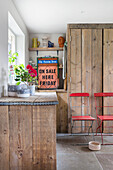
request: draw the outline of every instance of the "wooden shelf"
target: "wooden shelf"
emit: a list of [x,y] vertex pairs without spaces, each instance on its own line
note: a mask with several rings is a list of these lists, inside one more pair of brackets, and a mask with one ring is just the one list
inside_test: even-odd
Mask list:
[[29,48],[29,51],[63,51],[63,48],[59,47],[55,47],[47,48],[39,47],[41,48]]
[[67,90],[61,89],[52,90],[46,89],[48,90],[43,90],[39,89],[41,90],[36,90],[36,92],[54,92],[63,93],[67,93]]

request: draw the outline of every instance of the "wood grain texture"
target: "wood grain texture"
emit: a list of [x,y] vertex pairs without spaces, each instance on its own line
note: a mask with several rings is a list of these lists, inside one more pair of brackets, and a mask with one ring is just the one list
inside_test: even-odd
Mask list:
[[57,126],[57,133],[67,133],[68,131],[68,113],[67,98],[67,93],[57,93],[58,100],[59,104],[57,105],[56,106],[56,110],[57,122],[56,120],[57,124],[56,122]]
[[33,170],[56,170],[56,106],[52,105],[54,106],[33,106]]
[[[102,74],[103,70],[101,69],[103,69],[102,62],[103,58],[102,49],[103,49],[102,44],[102,29],[94,29],[93,28],[91,37],[92,49],[91,54],[92,58],[91,65],[91,112],[90,112],[93,117],[96,118],[95,103],[94,97],[94,93],[97,93],[102,92],[103,84],[102,86],[103,81],[102,78],[103,80]],[[99,106],[102,105],[102,100],[100,97],[97,102],[97,103]],[[94,121],[93,128],[95,132],[97,125],[97,121]],[[98,114],[101,115],[102,115],[102,108],[98,108]]]
[[[89,107],[89,112],[92,116],[96,118],[95,108],[94,93],[101,92],[102,92],[102,30],[100,29],[83,29],[82,32],[82,92],[88,92],[90,95],[89,103],[90,109]],[[83,106],[82,113],[82,114],[86,115],[87,113],[87,108],[84,108]],[[83,99],[85,100],[82,100],[82,106],[87,105],[87,99]],[[96,122],[94,122],[94,130],[96,130]],[[99,110],[99,114],[102,115],[102,110]],[[99,104],[102,104],[102,102],[100,99]],[[85,131],[87,130],[85,129],[84,129]]]
[[[72,36],[71,45],[71,81],[70,83],[71,93],[81,92],[81,70],[82,72],[81,67],[81,30],[79,29],[71,29],[71,38]],[[71,98],[71,110],[70,114],[72,114],[72,116],[77,115],[81,115],[81,107],[72,107],[76,105],[77,106],[81,106],[81,97],[76,98],[72,97],[74,98]],[[74,128],[71,129],[71,132],[74,133],[81,132],[81,122],[78,121],[74,123]]]
[[9,131],[10,137],[10,142],[9,140],[10,150],[10,169],[17,170],[32,170],[32,106],[9,106],[9,125],[10,133]]
[[[91,51],[91,44],[92,46],[91,39],[91,31],[93,30],[89,29],[83,29],[82,32],[82,92],[89,93],[91,96],[91,60],[92,62],[91,58],[92,60]],[[86,115],[89,114],[87,109],[88,109],[88,108],[84,107],[85,106],[87,106],[88,105],[87,98],[83,98],[82,101],[82,107],[83,105],[82,111],[82,115]],[[91,98],[89,98],[89,107],[89,111],[91,114]],[[89,126],[89,123],[87,122],[82,122],[82,125],[86,125],[88,123]],[[85,133],[86,129],[85,126],[83,130]]]
[[8,103],[22,102],[28,103],[32,102],[30,103],[37,102],[37,103],[40,102],[38,103],[45,102],[57,102],[57,97],[56,92],[39,92],[41,93],[36,92],[34,96],[31,96],[27,98],[12,97],[4,97],[0,98],[0,103],[5,102],[3,103],[7,103],[10,102]]
[[42,47],[38,48],[29,48],[29,51],[63,51],[63,48],[59,47],[46,48],[42,48],[44,47],[40,48]]
[[[104,29],[104,50],[103,67],[103,78],[104,76],[103,85],[103,91],[106,92],[113,92],[113,29]],[[103,128],[105,133],[113,133],[113,128],[107,128],[104,126],[112,126],[113,123],[110,121],[106,121],[105,123],[104,121],[104,125]],[[103,100],[104,106],[108,106],[113,105],[113,98],[104,98],[104,102]],[[111,115],[109,114],[113,115],[113,108],[104,108],[103,113],[105,115]]]
[[[88,103],[86,98],[82,98],[74,99],[73,98],[72,105],[78,104],[78,106],[82,106],[82,110],[81,108],[77,108],[72,110],[72,114],[79,115],[85,115],[89,113],[94,117],[96,118],[95,106],[94,97],[94,93],[98,92],[102,92],[102,29],[78,29],[75,25],[76,29],[68,29],[70,30],[72,39],[70,43],[70,52],[68,58],[70,61],[68,65],[70,69],[69,75],[67,75],[71,77],[71,83],[68,78],[68,99],[69,103],[69,95],[70,93],[79,92],[88,92],[90,95],[89,101],[90,101],[89,105],[90,107],[89,112],[87,112],[87,108],[85,107]],[[80,131],[87,132],[86,128],[82,128],[82,129],[79,128],[77,132],[77,130],[72,131],[73,133],[82,132]],[[90,124],[82,121],[82,126],[85,126]],[[99,105],[103,104],[101,98],[98,102]],[[68,107],[68,120],[70,117],[70,111]],[[98,114],[102,115],[102,109],[100,109]],[[94,124],[94,131],[96,131],[96,121]],[[77,126],[79,125],[81,124],[77,124]]]
[[68,24],[68,29],[113,29],[113,23],[109,23],[107,24]]
[[9,170],[9,123],[8,110],[8,106],[0,106],[0,170]]
[[70,105],[70,100],[69,95],[71,92],[70,84],[71,70],[71,40],[70,42],[71,31],[69,28],[67,32],[68,33],[67,38],[68,43],[67,52],[67,67],[68,65],[67,70],[67,86],[68,92],[67,90],[68,98],[68,133],[71,133],[71,119],[70,108],[71,110]]

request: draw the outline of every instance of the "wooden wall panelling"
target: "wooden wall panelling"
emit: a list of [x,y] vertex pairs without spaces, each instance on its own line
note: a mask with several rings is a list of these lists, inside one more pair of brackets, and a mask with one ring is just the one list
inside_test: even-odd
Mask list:
[[[81,29],[71,29],[71,38],[72,36],[71,43],[71,57],[70,61],[71,71],[70,70],[71,74],[70,88],[71,93],[77,93],[81,92]],[[81,115],[81,97],[74,97],[72,98],[71,99],[72,103],[71,101],[72,106],[80,106],[78,107],[72,107],[71,110],[72,115]],[[72,133],[77,133],[81,132],[81,122],[79,121],[74,123],[74,128],[72,128]]]
[[[104,52],[103,65],[103,75],[104,79],[103,80],[103,91],[106,92],[113,92],[113,29],[104,29],[104,50],[103,54]],[[112,126],[113,123],[110,121],[106,121],[105,123],[104,121],[104,125],[103,128],[105,129],[103,129],[105,133],[113,133],[113,129],[111,128],[109,128],[109,129],[104,126]],[[112,107],[113,103],[113,98],[104,98],[104,101],[103,102],[105,106],[109,105],[109,106],[111,105]],[[103,113],[105,115],[109,114],[113,114],[113,108],[104,108]]]
[[21,169],[26,170],[32,170],[32,106],[9,106],[9,126],[10,132],[9,130],[10,138],[10,142],[9,140],[10,146],[10,169],[17,170]]
[[67,133],[68,131],[68,113],[67,98],[67,92],[65,93],[58,93],[57,91],[57,95],[59,104],[57,105],[56,106],[57,121],[56,125],[57,123],[57,133]]
[[[103,49],[102,44],[103,43],[102,36],[102,29],[92,29],[92,40],[91,38],[92,46],[92,50],[91,54],[92,58],[91,71],[91,115],[96,118],[95,101],[94,97],[94,93],[97,93],[102,92],[102,82],[103,84],[102,69],[103,69],[102,62],[103,58],[102,57],[103,53],[102,55],[102,47]],[[95,121],[93,125],[93,128],[96,133],[97,124],[97,121]],[[102,104],[102,99],[100,98],[99,97],[97,103],[100,107]],[[98,108],[98,111],[99,115],[102,115],[102,108]]]
[[9,123],[8,110],[8,106],[0,106],[0,170],[9,170]]
[[[82,92],[89,93],[91,96],[91,29],[83,29],[82,32]],[[87,108],[83,106],[85,106],[89,103],[87,103],[87,98],[82,98],[82,107],[83,105],[82,111],[82,115],[86,115],[87,113]],[[91,113],[91,102],[89,97],[89,99],[90,111]],[[82,125],[85,126],[86,124],[86,122],[82,122]],[[84,128],[83,131],[86,132],[86,128]]]
[[56,169],[56,110],[56,106],[52,105],[54,106],[33,106],[33,170],[54,170]]
[[[98,92],[102,92],[102,29],[83,29],[82,32],[82,92],[88,92],[90,95],[90,99],[89,103],[90,107],[90,114],[94,117],[96,118],[95,104],[94,97],[94,93]],[[82,114],[86,114],[87,113],[87,109],[83,107],[82,112]],[[86,101],[86,99],[84,99],[83,98],[82,103],[83,106],[87,104]],[[95,131],[96,129],[96,123],[95,121],[93,127]],[[101,115],[102,115],[102,111],[100,108],[99,113]],[[99,101],[99,104],[102,104],[101,98]],[[85,131],[87,130],[85,129],[84,129]]]

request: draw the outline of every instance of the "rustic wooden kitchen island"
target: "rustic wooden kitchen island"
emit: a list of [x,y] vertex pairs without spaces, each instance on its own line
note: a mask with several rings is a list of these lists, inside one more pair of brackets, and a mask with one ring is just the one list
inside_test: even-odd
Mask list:
[[26,98],[22,98],[6,97],[0,98],[0,170],[56,170],[56,104],[58,104],[57,96],[55,92],[50,93],[48,92],[44,93],[40,92],[33,96]]

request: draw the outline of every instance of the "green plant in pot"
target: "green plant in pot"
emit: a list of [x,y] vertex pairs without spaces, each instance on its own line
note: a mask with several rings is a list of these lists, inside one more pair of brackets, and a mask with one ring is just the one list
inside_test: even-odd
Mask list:
[[38,83],[37,78],[37,72],[31,65],[27,65],[26,69],[27,69],[26,71],[23,64],[20,65],[16,65],[15,68],[16,77],[15,81],[17,81],[17,83],[15,84],[19,85],[23,82],[25,84],[26,84],[28,89],[30,89],[30,94],[33,95],[35,94],[35,83]]

